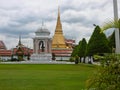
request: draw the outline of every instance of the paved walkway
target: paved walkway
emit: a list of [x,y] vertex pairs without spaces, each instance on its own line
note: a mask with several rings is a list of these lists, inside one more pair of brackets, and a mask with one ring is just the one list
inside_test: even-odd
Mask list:
[[76,64],[74,62],[70,62],[60,61],[21,61],[19,62],[0,62],[2,64]]

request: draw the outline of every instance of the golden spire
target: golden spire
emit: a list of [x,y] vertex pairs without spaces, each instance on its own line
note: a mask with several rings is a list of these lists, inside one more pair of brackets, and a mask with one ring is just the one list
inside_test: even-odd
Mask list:
[[53,37],[52,44],[52,48],[66,48],[65,40],[63,35],[62,26],[60,18],[60,10],[58,6],[58,14],[56,27],[54,36]]
[[62,34],[62,26],[60,18],[60,10],[58,6],[58,15],[56,27],[55,33],[60,33],[61,32]]

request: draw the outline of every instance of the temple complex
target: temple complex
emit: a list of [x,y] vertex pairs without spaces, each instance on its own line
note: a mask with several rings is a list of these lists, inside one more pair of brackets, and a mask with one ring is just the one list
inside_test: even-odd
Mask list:
[[14,59],[18,60],[19,59],[21,61],[25,60],[29,60],[30,58],[30,56],[33,52],[33,50],[29,48],[22,44],[20,36],[19,38],[18,45],[14,48],[13,48],[10,50],[7,49],[3,41],[0,41],[0,59],[5,61],[8,60],[16,60]]
[[63,33],[62,26],[60,18],[60,10],[58,7],[58,14],[56,26],[55,32],[52,40],[52,55],[53,53],[56,58],[56,60],[69,60],[70,57],[73,50],[73,47],[72,49],[74,42],[75,44],[75,40],[73,40],[65,39]]
[[47,28],[46,28],[44,24],[42,24],[42,25],[35,33],[35,37],[33,39],[33,49],[31,49],[27,47],[24,46],[21,42],[21,38],[19,38],[19,40],[18,45],[14,48],[10,49],[12,50],[7,50],[6,46],[5,45],[1,40],[0,42],[0,54],[1,58],[3,58],[7,60],[7,59],[16,58],[20,60],[20,61],[25,60],[30,60],[28,59],[35,61],[43,61],[60,60],[69,60],[69,59],[71,56],[71,54],[73,50],[73,48],[75,44],[75,40],[71,39],[67,39],[65,38],[63,33],[61,20],[60,17],[60,10],[58,7],[58,13],[56,25],[55,32],[53,38],[50,37],[50,33]]

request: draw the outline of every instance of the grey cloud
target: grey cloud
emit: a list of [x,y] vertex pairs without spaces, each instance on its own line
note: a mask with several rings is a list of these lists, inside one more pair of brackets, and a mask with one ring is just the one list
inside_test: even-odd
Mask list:
[[4,27],[6,28],[0,28],[0,33],[5,35],[6,36],[12,37],[16,37],[20,35],[21,34],[24,36],[28,35],[30,32],[29,30],[22,29],[9,27]]
[[[70,17],[70,14],[67,14],[67,16],[65,16],[70,18],[66,18],[62,17],[62,21],[67,23],[72,24],[73,22],[73,24],[77,23],[75,24],[79,23],[84,26],[88,27],[89,26],[90,27],[94,24],[98,24],[99,20],[96,18],[95,20],[94,17],[89,18],[89,19],[85,16],[81,14],[82,15],[78,14],[80,15],[76,17],[77,16],[71,15]],[[77,15],[77,12],[76,13]]]
[[[31,16],[32,15],[24,17],[20,18],[22,17],[17,18],[14,20],[12,21],[15,22],[20,23],[18,25],[20,26],[33,22],[37,21],[36,22],[40,19],[38,17],[32,16]],[[11,23],[10,27],[12,25]],[[14,23],[13,26],[15,26]]]

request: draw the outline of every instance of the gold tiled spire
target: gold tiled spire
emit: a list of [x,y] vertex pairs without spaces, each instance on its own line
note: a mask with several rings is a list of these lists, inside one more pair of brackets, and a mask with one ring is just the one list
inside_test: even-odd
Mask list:
[[52,40],[52,48],[66,48],[65,40],[63,35],[62,26],[60,18],[60,10],[58,6],[58,15],[57,22],[56,26],[55,33]]

